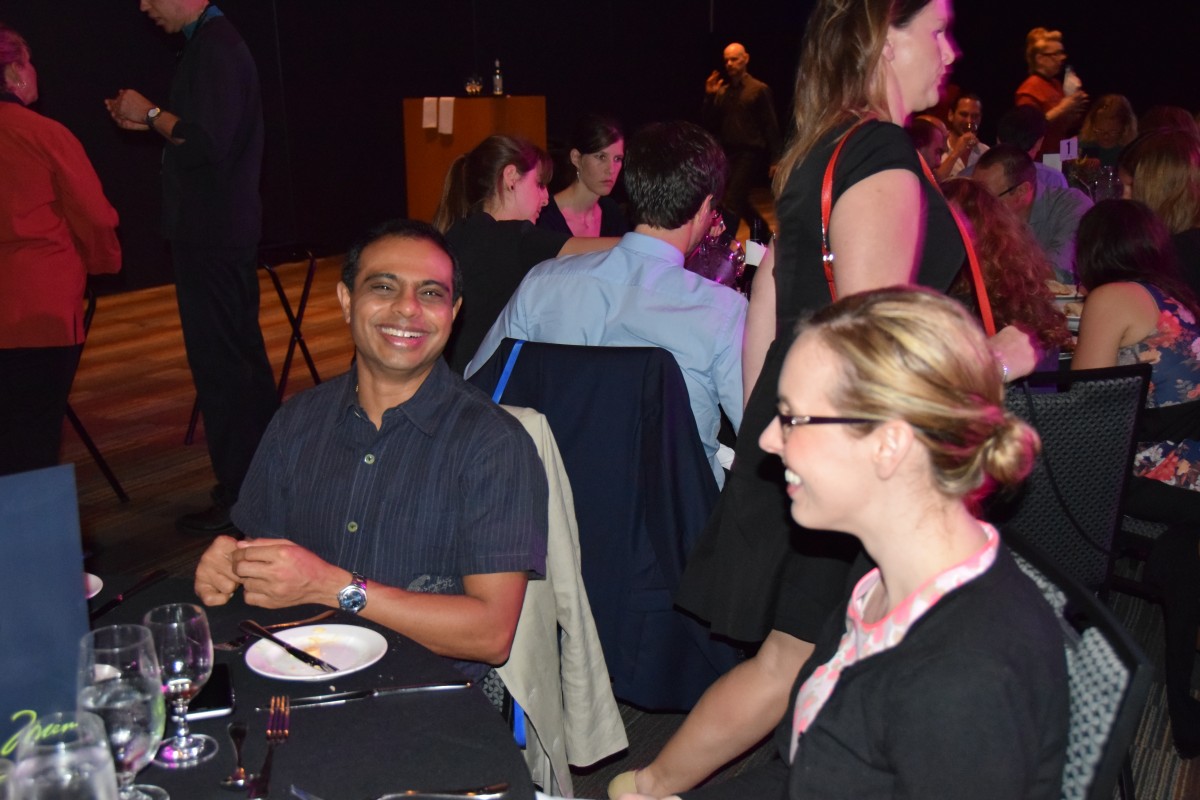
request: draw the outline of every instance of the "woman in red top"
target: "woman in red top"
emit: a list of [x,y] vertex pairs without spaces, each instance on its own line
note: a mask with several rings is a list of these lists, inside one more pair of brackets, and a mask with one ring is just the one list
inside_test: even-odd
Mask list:
[[79,141],[62,125],[26,108],[38,98],[37,77],[26,41],[16,32],[0,24],[0,256],[0,475],[56,465],[67,399],[84,340],[82,299],[87,274],[116,273],[122,264],[116,232],[118,216],[105,197],[98,178]]

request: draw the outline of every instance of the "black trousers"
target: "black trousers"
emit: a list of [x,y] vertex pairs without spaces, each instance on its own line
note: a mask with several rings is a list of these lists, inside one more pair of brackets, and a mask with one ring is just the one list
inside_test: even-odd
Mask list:
[[178,302],[185,347],[196,390],[212,465],[218,484],[218,501],[234,502],[261,436],[278,406],[275,383],[259,325],[259,290],[256,247],[209,247],[173,242],[172,247]]
[[63,424],[68,398],[83,344],[57,347],[0,349],[0,476],[54,466],[58,463]]
[[726,227],[732,236],[736,236],[739,220],[744,219],[749,227],[753,228],[754,222],[763,220],[750,201],[750,195],[752,190],[767,183],[768,179],[769,158],[766,152],[761,149],[727,149],[728,169],[728,179],[722,205]]

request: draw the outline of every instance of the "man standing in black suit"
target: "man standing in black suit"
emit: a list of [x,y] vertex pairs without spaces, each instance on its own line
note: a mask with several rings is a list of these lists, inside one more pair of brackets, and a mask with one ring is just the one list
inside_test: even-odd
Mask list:
[[729,177],[722,205],[727,229],[736,234],[739,220],[743,218],[752,229],[755,222],[762,222],[762,230],[766,232],[766,225],[750,201],[750,191],[766,182],[781,153],[782,141],[770,88],[748,73],[749,54],[741,43],[732,43],[724,49],[723,57],[728,83],[714,70],[706,80],[703,119],[706,127],[715,135],[725,151],[729,166]]
[[184,532],[208,535],[232,531],[229,513],[262,434],[277,407],[273,375],[258,323],[259,289],[256,271],[262,209],[259,188],[264,136],[262,106],[257,69],[245,42],[219,9],[204,0],[141,0],[140,9],[168,34],[182,32],[187,40],[174,75],[167,105],[160,107],[133,89],[123,89],[105,105],[120,128],[155,132],[167,141],[163,159],[163,232],[171,247],[183,335],[217,483],[211,509],[178,518],[177,527]]

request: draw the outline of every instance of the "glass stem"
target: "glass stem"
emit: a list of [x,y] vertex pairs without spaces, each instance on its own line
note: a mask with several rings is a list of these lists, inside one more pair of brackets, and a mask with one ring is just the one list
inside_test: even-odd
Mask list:
[[186,745],[190,737],[190,731],[187,719],[187,714],[188,704],[185,699],[173,701],[173,712],[176,718],[175,747],[182,750]]

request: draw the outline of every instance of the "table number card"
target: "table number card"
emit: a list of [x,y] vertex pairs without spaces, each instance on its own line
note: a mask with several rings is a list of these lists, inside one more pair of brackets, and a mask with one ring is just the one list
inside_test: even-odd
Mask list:
[[0,478],[0,757],[13,758],[17,734],[31,719],[57,711],[70,711],[75,709],[75,676],[79,641],[88,628],[82,561],[78,508],[73,465],[65,465]]

